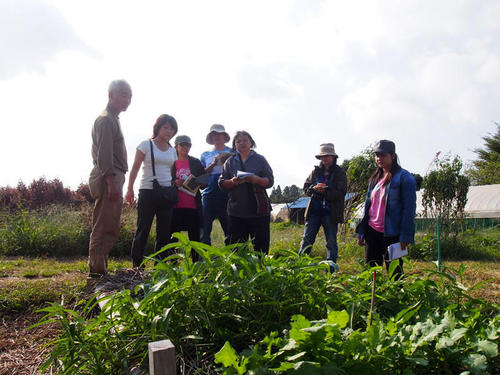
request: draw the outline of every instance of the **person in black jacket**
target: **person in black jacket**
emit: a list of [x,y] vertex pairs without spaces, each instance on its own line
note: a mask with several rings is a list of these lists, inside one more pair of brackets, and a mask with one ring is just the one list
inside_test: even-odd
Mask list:
[[270,246],[270,216],[271,206],[266,190],[274,185],[273,172],[265,157],[255,152],[256,143],[247,131],[238,131],[233,138],[233,149],[237,151],[224,162],[222,173],[219,178],[219,187],[228,193],[228,208],[230,244],[243,243],[251,239],[255,250],[267,254]]
[[[191,175],[197,178],[206,172],[199,159],[193,157],[188,155],[191,147],[191,139],[185,135],[178,135],[175,140],[175,147],[178,159],[174,163],[171,169],[172,181],[178,188],[179,201],[174,206],[171,227],[171,233],[187,230],[190,241],[200,241],[201,214],[202,212],[201,197],[199,189],[194,192],[190,189],[185,188],[183,185],[185,180]],[[194,250],[191,254],[193,261],[199,260],[198,254]],[[171,239],[170,242],[176,241]]]
[[347,179],[345,171],[336,164],[338,156],[335,152],[333,143],[324,143],[320,145],[320,151],[315,157],[320,160],[320,165],[315,167],[304,183],[304,192],[311,197],[305,213],[305,229],[299,253],[301,255],[310,253],[320,227],[322,226],[325,234],[327,253],[327,260],[337,263],[338,250],[337,241],[337,224],[343,222],[344,201],[347,188]]

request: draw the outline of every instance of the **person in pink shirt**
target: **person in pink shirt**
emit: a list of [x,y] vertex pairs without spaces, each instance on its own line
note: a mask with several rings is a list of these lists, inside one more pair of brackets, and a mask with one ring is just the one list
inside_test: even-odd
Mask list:
[[[416,183],[413,175],[399,165],[394,142],[387,140],[379,140],[375,146],[374,151],[377,168],[370,178],[365,203],[364,217],[356,229],[359,245],[366,246],[366,262],[372,267],[376,265],[380,266],[385,262],[388,269],[390,263],[386,253],[389,245],[399,243],[402,250],[406,249],[409,243],[413,243],[415,230],[414,221],[416,205]],[[395,271],[395,278],[401,278],[403,271],[403,262],[400,257],[398,266]]]
[[[187,231],[190,241],[200,241],[201,213],[202,213],[201,196],[199,189],[195,192],[183,186],[184,182],[191,176],[196,177],[200,176],[206,172],[200,160],[189,155],[192,143],[190,137],[184,135],[180,135],[175,138],[175,148],[177,152],[177,159],[174,163],[171,169],[172,179],[173,183],[179,188],[178,191],[179,201],[174,206],[171,227],[171,233],[183,231]],[[193,261],[199,260],[199,256],[194,250],[191,254]],[[176,241],[171,239],[170,242]]]

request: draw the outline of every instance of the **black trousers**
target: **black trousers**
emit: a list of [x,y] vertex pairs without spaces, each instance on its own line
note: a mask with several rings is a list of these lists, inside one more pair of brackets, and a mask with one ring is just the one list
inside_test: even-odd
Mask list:
[[[188,236],[190,241],[195,241],[200,242],[200,230],[201,222],[199,213],[197,209],[185,208],[174,208],[173,213],[171,227],[171,233],[183,231],[188,231]],[[199,254],[192,250],[191,254],[192,260],[195,261],[199,260]],[[174,242],[178,241],[175,238],[171,238],[169,242]],[[173,253],[173,250],[171,249],[170,253]]]
[[171,235],[170,229],[171,225],[172,215],[173,208],[159,208],[154,206],[152,199],[152,189],[139,189],[138,206],[137,228],[132,245],[131,254],[134,268],[140,266],[143,260],[144,251],[151,228],[154,217],[156,216],[156,233],[155,252],[159,250],[168,243]]
[[[387,247],[392,244],[399,242],[399,237],[395,236],[385,237],[383,233],[377,231],[368,225],[365,237],[366,247],[365,258],[370,267],[381,266],[385,262],[387,269],[389,269],[390,262],[387,260]],[[402,259],[399,259],[399,264],[394,273],[396,279],[399,279],[403,273],[403,263]]]
[[268,254],[269,250],[270,242],[270,215],[265,216],[250,218],[242,218],[233,216],[229,216],[229,224],[230,244],[246,242],[251,239],[255,250]]

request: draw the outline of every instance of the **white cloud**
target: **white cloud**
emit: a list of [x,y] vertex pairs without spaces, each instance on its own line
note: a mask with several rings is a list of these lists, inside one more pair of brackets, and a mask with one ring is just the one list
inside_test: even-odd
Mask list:
[[223,123],[231,134],[241,128],[249,131],[274,169],[277,185],[301,184],[313,165],[319,143],[333,141],[341,160],[352,156],[379,138],[395,139],[403,163],[413,171],[423,173],[436,151],[460,153],[466,160],[474,157],[471,150],[482,144],[481,137],[491,130],[491,120],[498,120],[500,72],[500,4],[495,1],[404,1],[258,1],[249,2],[224,0],[183,2],[111,0],[107,1],[21,0],[0,3],[0,53],[11,58],[0,61],[0,100],[7,105],[2,110],[2,140],[1,157],[5,160],[18,153],[19,145],[14,141],[22,134],[24,148],[36,151],[36,157],[24,157],[5,167],[0,184],[15,184],[19,177],[26,181],[44,174],[49,178],[57,177],[73,186],[86,179],[90,168],[90,129],[96,116],[106,103],[106,86],[114,78],[125,78],[131,83],[134,95],[129,110],[121,116],[130,159],[137,144],[150,135],[154,120],[161,113],[170,113],[179,121],[179,133],[189,134],[193,140],[192,154],[198,156],[207,146],[204,139],[210,124]]
[[44,63],[52,59],[60,52],[66,50],[78,50],[90,55],[96,53],[89,49],[75,34],[70,24],[63,18],[58,10],[42,1],[30,0],[18,0],[14,1],[0,1],[0,54],[2,58],[0,62],[0,79],[7,79],[22,72],[44,72]]

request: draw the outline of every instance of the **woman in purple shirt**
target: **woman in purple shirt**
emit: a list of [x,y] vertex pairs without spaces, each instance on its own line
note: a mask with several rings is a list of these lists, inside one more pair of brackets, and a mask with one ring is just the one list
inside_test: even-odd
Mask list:
[[219,187],[228,193],[228,201],[227,210],[229,218],[229,225],[230,243],[238,243],[245,242],[251,239],[255,250],[267,253],[269,249],[270,239],[270,212],[271,208],[266,189],[272,187],[274,182],[273,171],[264,157],[254,151],[255,143],[250,134],[245,131],[238,131],[233,139],[233,148],[237,152],[225,162],[219,181]]

